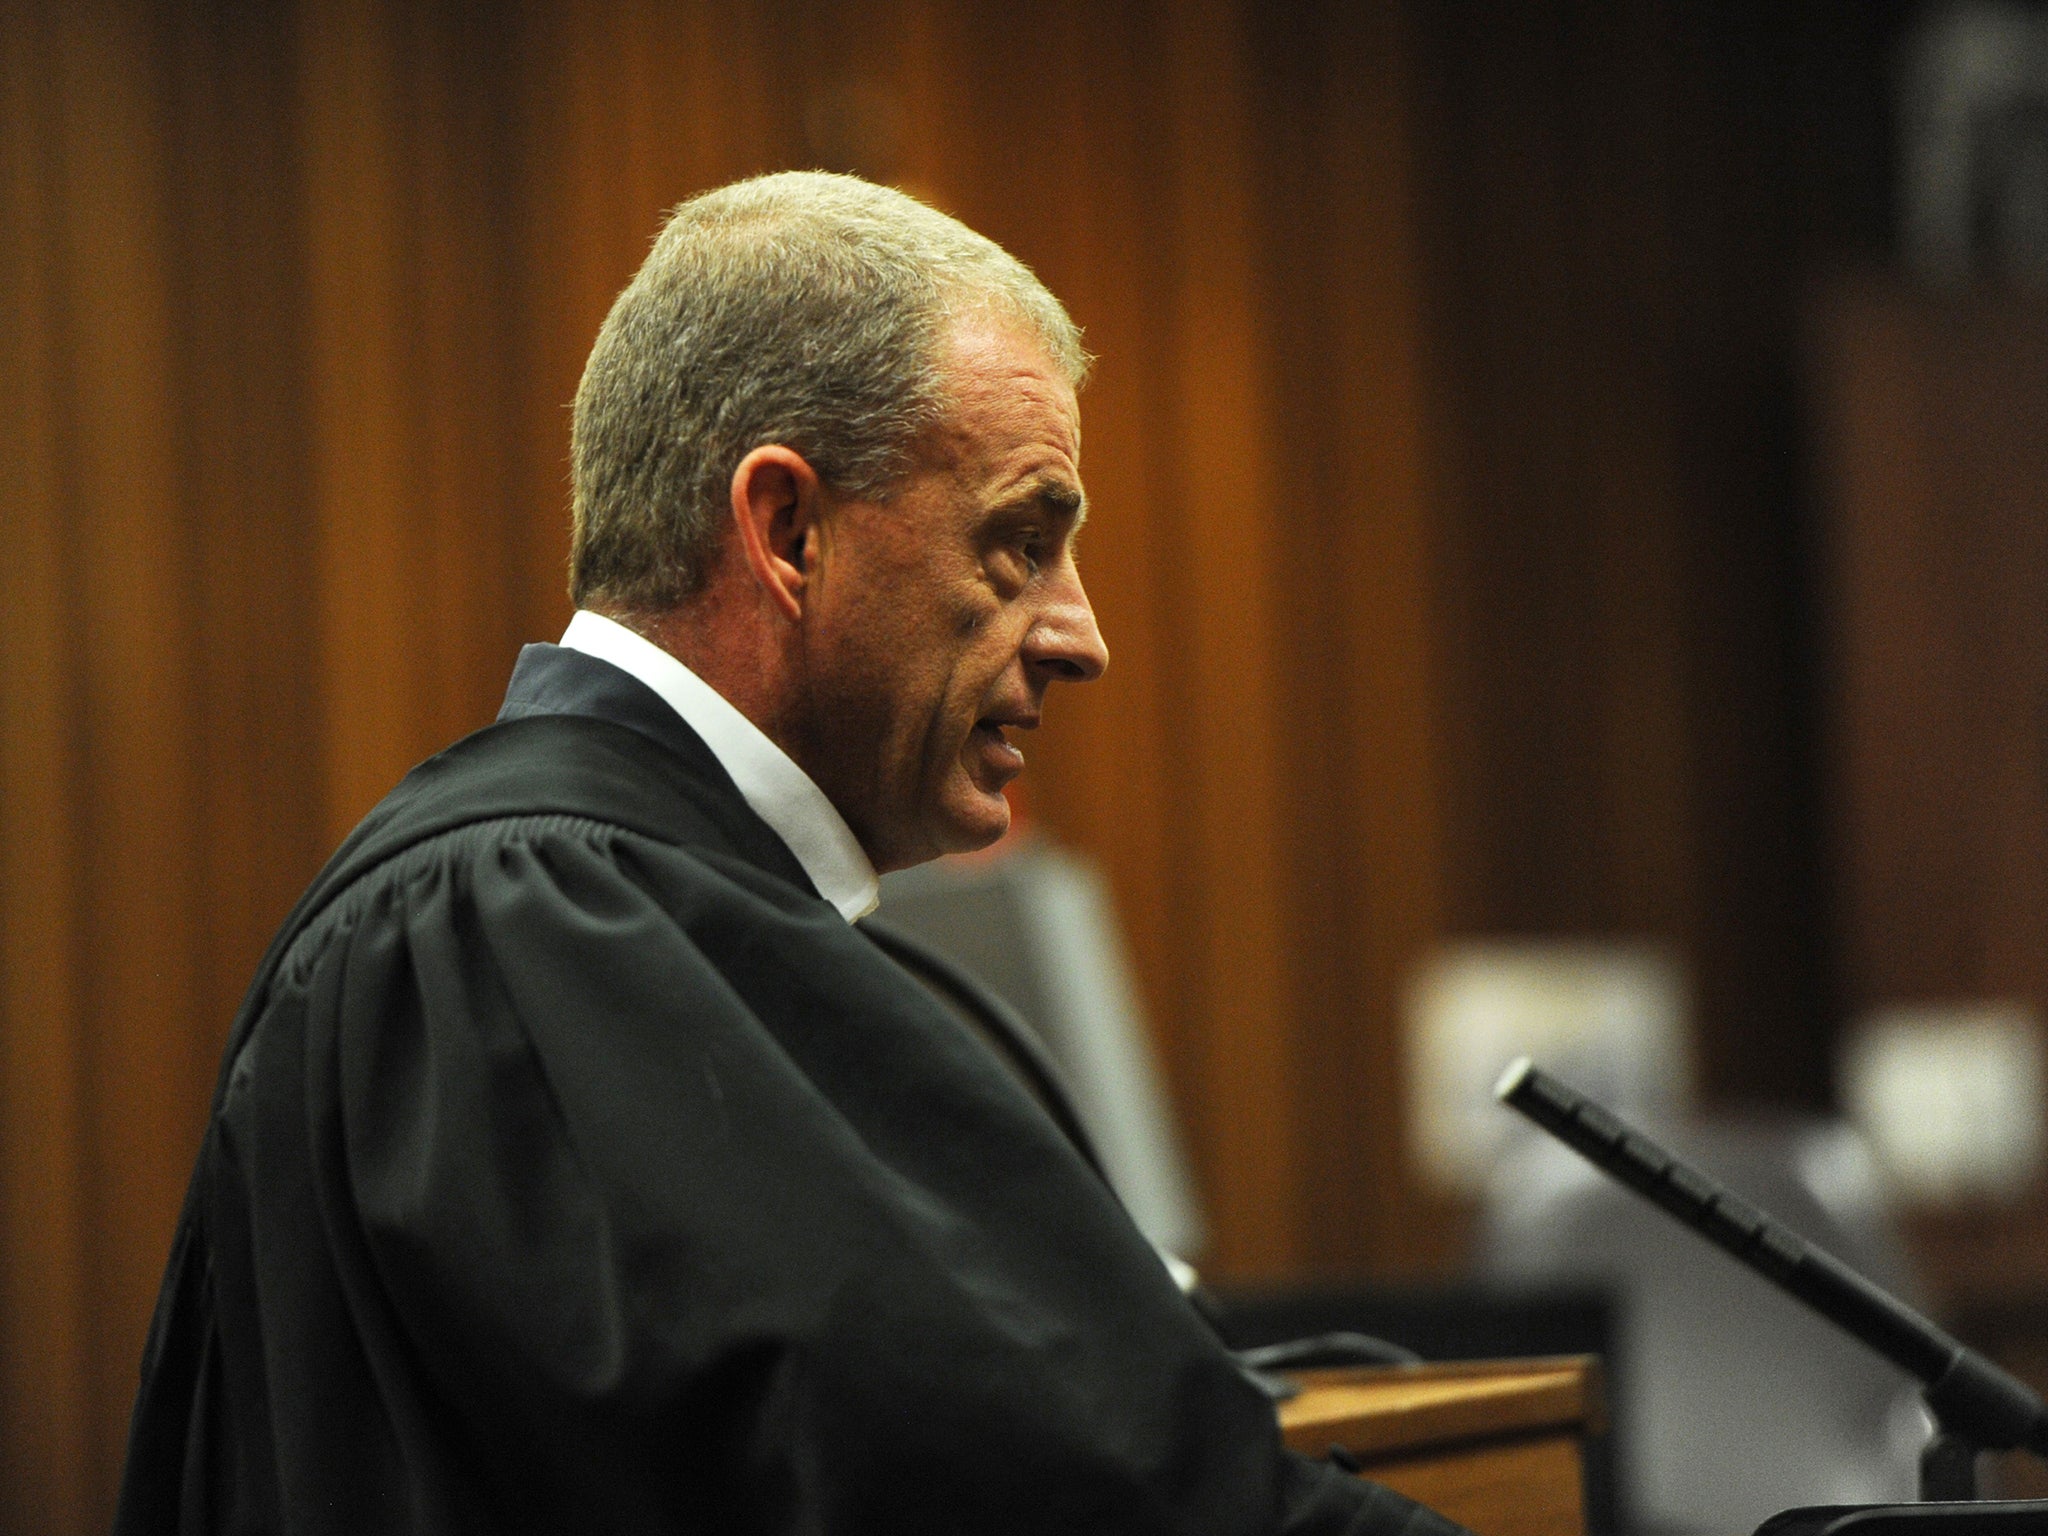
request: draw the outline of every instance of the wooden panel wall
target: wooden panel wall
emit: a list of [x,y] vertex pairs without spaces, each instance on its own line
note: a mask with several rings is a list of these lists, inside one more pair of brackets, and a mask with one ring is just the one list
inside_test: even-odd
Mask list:
[[[1389,1009],[1404,958],[1432,914],[1416,342],[1399,36],[1386,18],[1345,31],[1346,57],[1376,82],[1368,99],[1322,86],[1306,135],[1339,134],[1325,207],[1368,251],[1324,267],[1345,296],[1323,367],[1345,397],[1341,454],[1315,455],[1277,429],[1303,402],[1280,358],[1265,168],[1271,91],[1240,7],[1042,5],[1000,22],[970,4],[673,6],[543,0],[521,7],[336,0],[289,5],[11,2],[0,35],[4,119],[5,529],[0,815],[6,966],[0,1059],[0,1505],[10,1529],[87,1530],[105,1520],[144,1326],[229,1015],[269,931],[334,841],[419,755],[490,717],[517,644],[560,627],[567,403],[594,329],[671,203],[755,170],[816,163],[904,181],[1013,247],[1069,299],[1103,361],[1085,407],[1094,521],[1084,560],[1117,663],[1094,696],[1059,700],[1035,764],[1043,819],[1112,871],[1215,1220],[1218,1272],[1268,1276],[1402,1252]],[[1324,1090],[1331,1049],[1375,1116]],[[1351,742],[1363,801],[1323,733]],[[1346,955],[1335,987],[1305,957]]]
[[1943,300],[1890,281],[1863,279],[1832,288],[1814,318],[1814,387],[1824,424],[1830,505],[1827,571],[1834,699],[1835,853],[1841,865],[1838,919],[1845,990],[1855,1012],[1889,1005],[2013,998],[2048,1009],[2048,515],[2048,437],[2048,309],[2009,295]]
[[1675,944],[1695,983],[1697,1075],[1708,1100],[1825,1105],[1833,1018],[1822,865],[1811,492],[1796,371],[1805,285],[1814,270],[1887,241],[1888,97],[1901,4],[1760,6],[1488,0],[1414,9],[1417,167],[1445,482],[1436,534],[1446,924],[1460,932],[1635,934]]
[[103,1515],[142,1333],[229,1012],[270,927],[320,856],[318,708],[302,434],[304,367],[288,147],[277,134],[291,90],[280,34],[254,13],[228,28],[202,12],[91,4],[11,9],[0,23],[6,189],[0,248],[7,545],[0,610],[9,662],[0,686],[0,879],[7,964],[0,1027],[0,1367],[0,1502],[15,1529],[86,1529]]
[[[2048,468],[2048,310],[2037,296],[1995,291],[1940,295],[1877,273],[1857,273],[1820,291],[1811,321],[1811,379],[1824,470],[1831,861],[1839,897],[1831,917],[1846,1018],[1887,1007],[2017,1001],[2048,1012]],[[2018,1197],[1923,1206],[1909,1214],[1914,1256],[1950,1326],[2040,1390],[2048,1380],[2048,1192],[2038,1180]],[[1998,1474],[2012,1496],[2048,1494],[2048,1476],[2014,1456]]]
[[1331,4],[1269,13],[1248,44],[1262,102],[1257,141],[1259,221],[1268,234],[1258,273],[1275,372],[1269,464],[1285,508],[1273,540],[1285,610],[1275,682],[1290,744],[1283,815],[1293,1009],[1292,1106],[1305,1150],[1295,1181],[1302,1207],[1298,1271],[1410,1278],[1455,1264],[1461,1228],[1413,1182],[1403,1149],[1401,992],[1413,961],[1439,934],[1445,899],[1439,536],[1449,502],[1442,469],[1450,438],[1436,414],[1417,213],[1411,63],[1415,32],[1391,9]]
[[146,1316],[229,1015],[269,931],[336,839],[414,759],[490,716],[517,645],[564,622],[566,408],[593,332],[671,203],[741,174],[810,163],[902,181],[1013,248],[1068,300],[1103,361],[1083,404],[1093,519],[1082,559],[1115,660],[1103,683],[1058,701],[1032,759],[1042,818],[1109,868],[1215,1226],[1214,1272],[1240,1278],[1429,1272],[1455,1257],[1455,1227],[1409,1183],[1401,1147],[1397,998],[1409,961],[1440,929],[1675,932],[1694,951],[1711,1001],[1704,1055],[1721,1091],[1812,1098],[1826,1028],[1816,1016],[1789,416],[1791,269],[1856,212],[1841,93],[1876,71],[1870,37],[1817,3],[1744,10],[1567,0],[1478,6],[945,0],[521,0],[0,0],[0,976],[0,1528],[68,1533],[104,1525]]

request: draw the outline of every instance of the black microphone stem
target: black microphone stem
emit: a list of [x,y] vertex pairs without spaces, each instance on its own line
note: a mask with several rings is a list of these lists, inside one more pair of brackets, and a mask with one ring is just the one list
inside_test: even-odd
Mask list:
[[1922,1498],[1974,1498],[1976,1452],[2020,1448],[2048,1457],[2048,1412],[2031,1389],[1888,1292],[1684,1162],[1523,1057],[1508,1068],[1494,1091],[1499,1098],[1584,1157],[1840,1327],[1922,1383],[1937,1432],[1922,1459]]

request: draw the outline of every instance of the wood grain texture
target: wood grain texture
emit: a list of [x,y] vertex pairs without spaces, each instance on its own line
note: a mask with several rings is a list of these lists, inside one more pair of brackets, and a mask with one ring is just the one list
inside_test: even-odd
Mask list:
[[280,9],[231,0],[179,6],[161,44],[171,67],[168,107],[176,122],[165,191],[178,215],[171,224],[172,303],[179,378],[177,495],[197,593],[195,729],[200,801],[197,828],[206,937],[198,983],[202,1026],[192,1033],[197,1073],[206,1080],[254,962],[327,847],[321,801],[323,698],[314,685],[317,634],[307,608],[314,585],[314,526],[306,515],[311,471],[301,438],[309,397],[302,234],[290,219],[296,164],[292,140],[278,132],[295,92],[291,17]]
[[1166,489],[1181,529],[1171,538],[1179,557],[1163,578],[1178,609],[1182,664],[1169,673],[1182,728],[1172,762],[1184,825],[1182,959],[1192,992],[1190,1041],[1206,1084],[1208,1197],[1217,1227],[1216,1259],[1226,1271],[1299,1265],[1307,1216],[1299,1201],[1297,1108],[1288,1072],[1296,1010],[1288,958],[1285,894],[1283,659],[1280,649],[1286,479],[1272,457],[1271,342],[1261,323],[1250,113],[1233,8],[1207,0],[1169,8],[1165,29],[1172,105],[1169,246],[1176,254],[1168,299],[1175,430],[1169,448],[1174,477]]
[[1901,11],[1800,2],[1764,9],[1498,2],[1411,9],[1420,197],[1444,478],[1437,524],[1444,920],[1455,933],[1642,936],[1672,945],[1694,978],[1696,1073],[1707,1101],[1825,1105],[1836,1007],[1827,955],[1811,506],[1796,381],[1805,274],[1844,251],[1884,241],[1886,66]]
[[1466,1361],[1404,1366],[1290,1372],[1303,1391],[1280,1407],[1280,1421],[1289,1445],[1307,1454],[1319,1454],[1336,1444],[1361,1457],[1413,1453],[1478,1439],[1539,1432],[1596,1433],[1606,1424],[1603,1376],[1598,1360],[1588,1355],[1505,1361]]
[[7,905],[0,930],[0,1346],[0,1526],[26,1531],[29,1513],[46,1509],[79,1521],[103,1483],[93,1466],[107,1449],[89,1421],[86,1387],[93,1370],[85,1227],[93,1205],[83,1179],[84,1117],[77,905],[79,861],[65,527],[65,396],[58,361],[65,343],[55,225],[59,198],[46,16],[11,6],[0,13],[0,166],[7,217],[0,219],[0,310],[12,318],[10,341],[0,349],[0,471],[9,557],[0,563],[0,624],[11,663],[0,670],[0,887]]
[[1481,1536],[1576,1536],[1585,1530],[1582,1441],[1606,1423],[1599,1364],[1587,1356],[1552,1359],[1301,1373],[1302,1393],[1279,1408],[1287,1445],[1313,1458],[1340,1446],[1358,1458],[1364,1475],[1444,1513]]
[[1280,506],[1273,563],[1290,619],[1279,631],[1276,683],[1288,728],[1281,823],[1287,842],[1284,889],[1298,1017],[1290,1063],[1303,1140],[1318,1151],[1301,1159],[1305,1267],[1328,1273],[1426,1273],[1455,1252],[1456,1226],[1436,1219],[1405,1174],[1402,1041],[1396,1028],[1405,979],[1442,926],[1438,663],[1440,460],[1431,425],[1434,393],[1418,239],[1408,30],[1393,9],[1307,6],[1258,32],[1249,48],[1259,92],[1260,222],[1272,232],[1260,264],[1275,355],[1273,449]]
[[1361,1474],[1450,1517],[1479,1536],[1577,1536],[1586,1531],[1581,1448],[1575,1438],[1563,1435],[1543,1435],[1418,1457],[1402,1456],[1368,1462]]
[[79,1151],[86,1199],[84,1305],[96,1339],[84,1406],[96,1446],[118,1442],[125,1428],[138,1354],[186,1175],[176,1165],[196,1148],[208,1085],[189,1032],[165,1024],[194,1017],[202,943],[197,839],[190,834],[199,789],[193,737],[196,671],[191,546],[181,525],[175,431],[177,390],[167,244],[172,211],[165,205],[164,69],[148,17],[121,3],[64,8],[52,44],[63,189],[55,240],[70,296],[61,368],[67,393],[66,646],[72,656],[73,785],[86,807],[71,856],[80,879],[76,917],[83,943],[75,957],[81,1016],[76,1055],[89,1130]]
[[1842,899],[1838,928],[1844,991],[1852,1007],[2011,998],[2048,1010],[2048,517],[2048,454],[2038,426],[2048,408],[2048,310],[2017,300],[1936,301],[1880,279],[1844,282],[1827,295],[1815,319],[1814,382],[1829,492],[1828,611],[1838,703],[1834,715],[1835,845]]

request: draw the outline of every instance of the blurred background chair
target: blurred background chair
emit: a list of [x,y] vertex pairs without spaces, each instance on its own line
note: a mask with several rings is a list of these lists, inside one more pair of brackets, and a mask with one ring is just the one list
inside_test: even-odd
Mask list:
[[1109,1179],[1140,1228],[1155,1245],[1183,1258],[1199,1255],[1205,1237],[1203,1218],[1146,1030],[1106,883],[1094,865],[1034,834],[1023,834],[978,857],[947,859],[885,876],[879,917],[958,963],[1018,1012],[1051,1054]]
[[[1474,1264],[1483,1283],[1509,1291],[1577,1284],[1608,1290],[1616,1307],[1611,1383],[1624,1526],[1644,1532],[1743,1532],[1785,1506],[1903,1500],[1916,1492],[1916,1449],[1925,1432],[1911,1384],[1903,1374],[1567,1150],[1532,1140],[1502,1163],[1486,1195]],[[1839,1122],[1700,1122],[1651,1132],[1669,1148],[1887,1288],[1912,1301],[1914,1291],[1866,1143]]]

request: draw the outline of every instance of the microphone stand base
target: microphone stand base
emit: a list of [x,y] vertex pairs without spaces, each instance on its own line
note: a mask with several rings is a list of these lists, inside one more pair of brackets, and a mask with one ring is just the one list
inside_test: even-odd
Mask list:
[[1854,1506],[1819,1506],[1789,1509],[1771,1518],[1758,1528],[1754,1536],[2048,1536],[2048,1500],[1980,1501]]
[[1976,1444],[1939,1426],[1922,1451],[1919,1464],[1921,1500],[1925,1502],[1960,1502],[1976,1500],[1976,1470],[1979,1449]]

